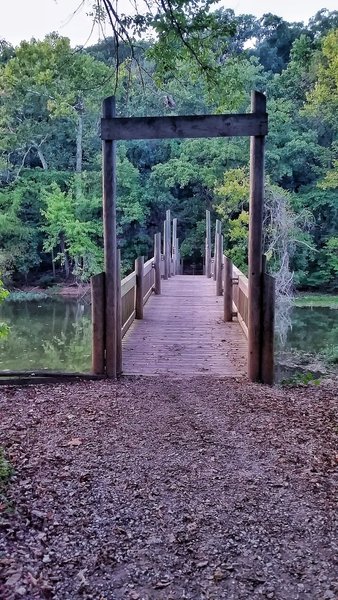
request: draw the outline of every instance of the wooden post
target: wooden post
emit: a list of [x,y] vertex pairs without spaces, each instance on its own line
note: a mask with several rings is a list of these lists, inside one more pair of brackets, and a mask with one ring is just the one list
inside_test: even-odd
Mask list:
[[144,257],[142,256],[135,260],[136,284],[136,294],[135,317],[137,319],[143,319],[143,295],[144,297],[143,291],[144,269]]
[[[261,324],[262,316],[262,230],[264,195],[264,170],[265,136],[259,135],[250,138],[250,174],[249,237],[248,310],[248,376],[251,381],[260,381],[261,375],[261,338],[262,328]],[[266,98],[261,92],[252,92],[252,113],[261,114],[266,113]]]
[[167,270],[168,278],[172,277],[171,276],[171,249],[170,251],[171,245],[171,215],[170,210],[166,210],[166,225],[167,229],[166,238],[166,248],[167,266]]
[[232,286],[233,288],[233,265],[231,260],[225,256],[224,259],[224,322],[232,322],[232,311],[233,291]]
[[221,234],[221,224],[220,220],[216,219],[215,234],[214,253],[214,254],[213,277],[216,282],[217,266],[217,235],[220,234]]
[[216,295],[218,296],[222,296],[222,285],[223,251],[223,237],[221,234],[217,234],[216,244],[217,248],[216,257],[217,260],[216,265]]
[[[102,142],[103,158],[103,208],[104,242],[105,284],[105,321],[106,333],[105,337],[106,343],[106,372],[108,377],[112,378],[116,378],[117,374],[117,352],[116,319],[117,287],[116,283],[117,273],[117,251],[116,228],[116,140],[105,140]],[[107,119],[115,118],[115,97],[112,96],[105,99],[103,103],[103,117]]]
[[177,237],[176,240],[176,273],[179,274],[180,274],[180,258],[179,241]]
[[95,374],[100,375],[105,373],[105,272],[91,277],[91,300],[92,322],[92,372]]
[[166,281],[168,278],[168,270],[167,251],[167,222],[165,219],[163,229],[163,247],[164,267],[164,273],[163,277]]
[[173,271],[173,275],[177,275],[176,259],[177,260],[176,248],[177,232],[177,217],[173,219],[172,239],[172,251]]
[[266,256],[263,254],[262,263],[262,338],[261,361],[261,382],[272,386],[274,382],[274,333],[275,311],[275,278],[266,273]]
[[207,278],[211,278],[211,226],[210,211],[206,209],[206,227],[205,250],[205,273]]
[[154,257],[155,279],[155,286],[154,290],[156,295],[161,295],[161,233],[157,233],[154,237]]
[[122,343],[122,309],[121,286],[121,252],[119,248],[117,251],[117,265],[116,288],[117,299],[116,310],[116,354],[117,376],[121,375],[123,370]]

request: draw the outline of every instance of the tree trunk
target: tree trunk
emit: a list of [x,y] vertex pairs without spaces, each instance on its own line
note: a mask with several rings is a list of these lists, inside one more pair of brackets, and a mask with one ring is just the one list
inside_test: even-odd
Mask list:
[[64,266],[67,280],[69,277],[70,273],[70,269],[69,262],[66,249],[65,244],[64,234],[62,232],[60,235],[60,246],[64,261]]
[[48,170],[48,165],[43,153],[40,147],[38,145],[36,148],[43,170]]
[[55,278],[56,276],[56,272],[54,258],[54,252],[52,249],[51,253],[51,257],[53,277]]
[[77,118],[76,146],[76,164],[75,173],[76,171],[75,180],[75,199],[79,201],[82,191],[81,175],[82,173],[83,143],[83,121],[84,107],[82,99],[79,99],[76,106]]
[[81,175],[82,171],[82,153],[83,131],[83,109],[77,109],[77,123],[76,146],[76,173]]

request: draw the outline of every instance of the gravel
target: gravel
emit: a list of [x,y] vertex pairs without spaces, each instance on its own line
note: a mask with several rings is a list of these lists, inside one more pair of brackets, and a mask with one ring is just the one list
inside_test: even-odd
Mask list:
[[286,388],[269,388],[239,380],[203,377],[187,379],[153,377],[123,378],[118,382],[104,381],[0,389],[0,442],[14,470],[0,508],[0,596],[1,600],[32,599],[80,600],[225,599],[333,600],[338,598],[337,507],[338,427],[336,382]]

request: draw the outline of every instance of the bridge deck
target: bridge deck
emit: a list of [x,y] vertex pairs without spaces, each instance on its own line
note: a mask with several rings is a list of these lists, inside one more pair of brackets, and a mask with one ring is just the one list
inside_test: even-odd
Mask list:
[[162,281],[162,293],[158,296],[152,295],[144,308],[144,320],[134,321],[123,341],[123,370],[125,374],[166,374],[234,376],[245,376],[246,368],[247,342],[238,322],[224,323],[222,318],[223,298],[215,296],[215,282],[203,276],[174,276],[167,281]]

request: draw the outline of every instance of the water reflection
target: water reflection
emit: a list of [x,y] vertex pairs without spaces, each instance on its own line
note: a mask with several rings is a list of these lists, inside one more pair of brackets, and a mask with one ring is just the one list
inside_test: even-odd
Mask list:
[[6,322],[10,327],[10,332],[7,338],[0,341],[0,370],[40,370],[44,369],[66,371],[89,371],[91,363],[91,331],[90,306],[72,299],[49,299],[49,300],[25,302],[5,302],[0,308],[0,319]]

